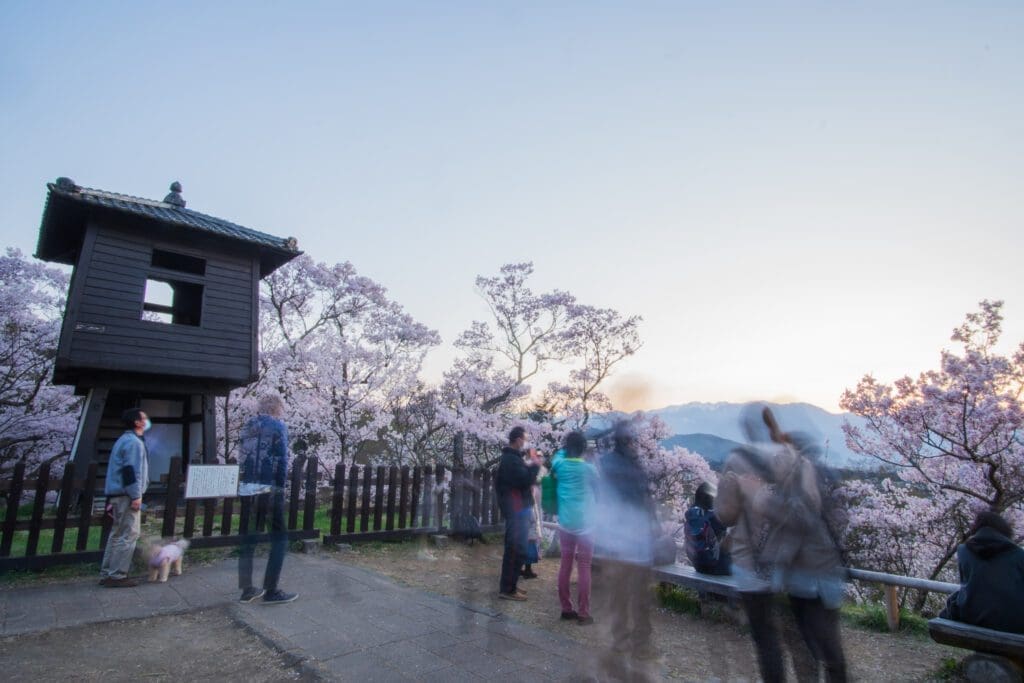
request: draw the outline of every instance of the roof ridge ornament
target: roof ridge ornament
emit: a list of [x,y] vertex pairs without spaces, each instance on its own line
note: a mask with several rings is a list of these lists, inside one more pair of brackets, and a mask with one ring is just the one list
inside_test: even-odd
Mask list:
[[55,182],[56,187],[61,190],[67,192],[78,192],[80,188],[75,184],[73,180],[67,177],[58,177]]
[[170,193],[163,199],[164,203],[172,205],[178,208],[185,208],[186,204],[185,200],[181,197],[182,187],[180,181],[173,181],[170,186]]

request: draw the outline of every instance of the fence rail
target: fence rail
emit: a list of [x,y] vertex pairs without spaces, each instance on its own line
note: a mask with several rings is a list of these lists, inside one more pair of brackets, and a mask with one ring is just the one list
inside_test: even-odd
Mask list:
[[[320,473],[318,459],[297,458],[289,477],[286,516],[288,534],[293,540],[319,538],[323,530],[326,543],[408,537],[419,534],[459,532],[471,515],[484,531],[496,528],[501,521],[496,499],[492,494],[492,471],[484,470],[446,472],[445,467],[336,466],[323,502],[318,500]],[[0,571],[42,568],[62,564],[100,561],[110,532],[111,519],[93,512],[94,503],[103,501],[92,489],[97,467],[91,464],[84,479],[75,479],[69,466],[61,477],[51,477],[49,465],[42,466],[33,479],[25,479],[25,464],[17,464],[11,478],[0,482],[0,492],[7,501],[0,533]],[[161,537],[188,537],[196,549],[240,544],[249,527],[237,498],[185,499],[180,457],[170,462],[166,490],[144,495],[146,524],[159,526]],[[59,492],[56,504],[47,504],[48,494]],[[23,503],[30,494],[31,504]]]

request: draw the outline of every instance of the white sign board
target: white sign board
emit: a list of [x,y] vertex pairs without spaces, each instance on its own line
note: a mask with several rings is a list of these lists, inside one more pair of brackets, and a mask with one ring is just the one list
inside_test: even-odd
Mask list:
[[238,493],[239,465],[190,465],[187,472],[185,498],[196,498],[235,497]]

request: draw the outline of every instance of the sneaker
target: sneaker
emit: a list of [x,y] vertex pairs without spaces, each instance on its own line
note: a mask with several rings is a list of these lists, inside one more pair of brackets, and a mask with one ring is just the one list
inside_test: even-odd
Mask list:
[[278,589],[273,591],[267,592],[263,597],[263,602],[266,604],[281,604],[291,602],[297,599],[298,595],[297,593],[288,593]]
[[501,599],[519,601],[527,601],[527,596],[518,591],[513,593],[508,593],[500,592],[498,596],[500,600]]
[[588,625],[595,623],[593,617],[589,616],[580,616],[577,621],[579,625],[583,626]]
[[244,590],[240,596],[239,601],[245,603],[250,603],[265,595],[265,590],[251,587]]
[[516,587],[515,592],[525,596],[528,595],[528,591],[522,588],[520,588]]
[[100,584],[106,587],[116,588],[119,587],[135,587],[139,585],[137,581],[127,577],[117,578],[108,577]]
[[573,611],[562,611],[561,614],[561,620],[574,620],[579,618],[577,612]]
[[531,570],[520,572],[520,576],[525,579],[535,579],[540,576]]

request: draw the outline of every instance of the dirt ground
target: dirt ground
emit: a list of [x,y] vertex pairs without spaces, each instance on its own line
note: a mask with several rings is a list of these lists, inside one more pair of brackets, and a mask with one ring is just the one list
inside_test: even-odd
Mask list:
[[117,621],[0,639],[0,668],[3,680],[14,681],[74,680],[79,681],[146,681],[243,680],[248,682],[300,680],[304,677],[285,658],[235,622],[224,609],[127,621]]
[[[426,543],[372,544],[339,551],[335,556],[342,561],[378,571],[406,585],[419,587],[469,603],[500,611],[516,620],[593,645],[598,651],[605,638],[599,611],[594,611],[595,625],[585,626],[561,620],[557,591],[558,558],[546,558],[533,567],[540,578],[521,581],[520,586],[528,591],[529,599],[523,603],[497,599],[497,580],[502,551],[499,538],[486,545],[454,543],[440,549]],[[670,677],[686,680],[754,681],[757,677],[753,650],[747,630],[738,624],[738,617],[725,606],[711,606],[708,616],[698,617],[658,608],[654,616],[655,645],[661,654],[662,671]],[[935,681],[945,659],[960,659],[966,653],[934,643],[925,636],[905,633],[894,634],[873,632],[844,625],[842,636],[851,679],[861,681]],[[601,585],[599,574],[594,576],[593,603],[599,606]]]

